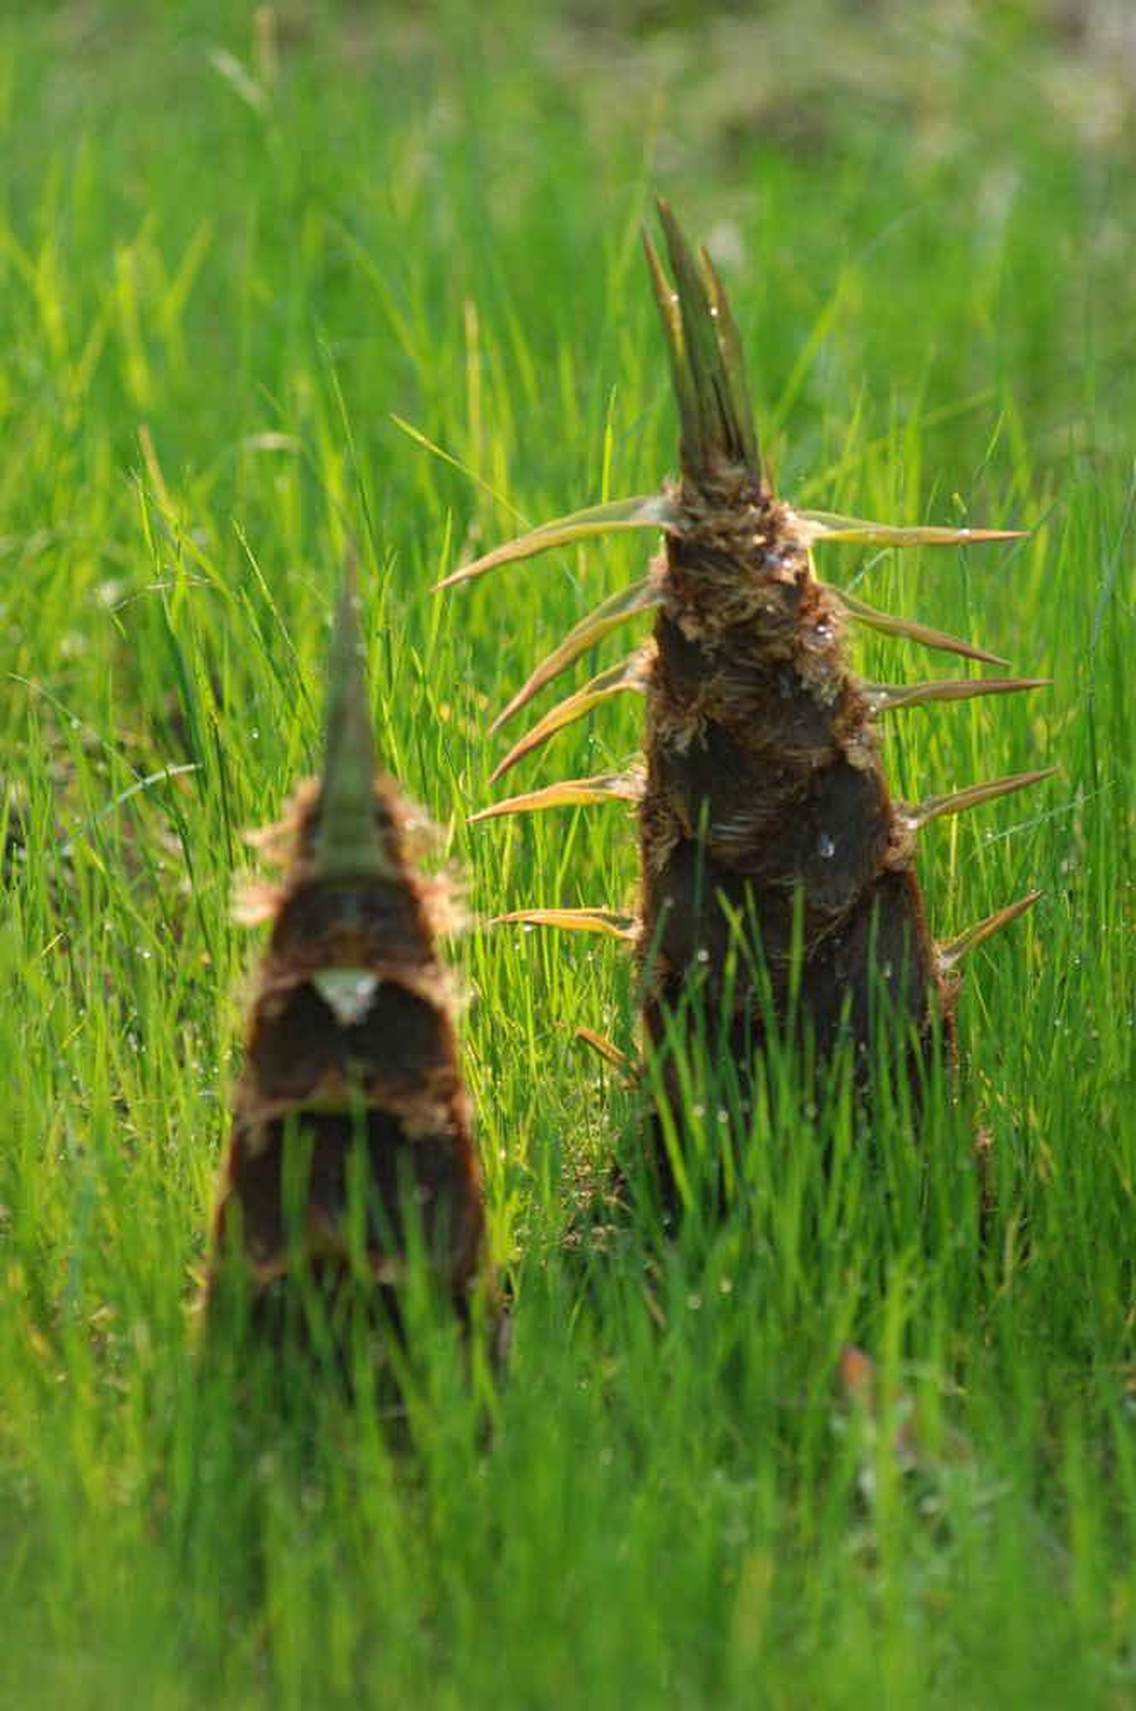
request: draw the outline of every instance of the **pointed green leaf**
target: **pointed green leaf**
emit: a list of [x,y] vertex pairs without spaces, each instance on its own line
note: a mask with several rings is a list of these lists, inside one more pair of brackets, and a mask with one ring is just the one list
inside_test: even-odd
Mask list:
[[682,516],[676,505],[662,493],[616,501],[587,508],[544,525],[455,570],[435,586],[435,591],[452,587],[480,576],[500,565],[533,557],[551,549],[606,533],[645,528],[681,528]]
[[879,611],[843,589],[826,584],[821,584],[842,606],[850,618],[886,634],[902,637],[929,648],[996,665],[1009,665],[1007,660],[950,635],[917,622]]
[[1030,531],[929,526],[893,526],[821,511],[810,510],[795,513],[806,526],[809,544],[824,541],[871,546],[900,547],[924,545],[964,545],[1024,538]]
[[561,781],[535,791],[516,796],[488,807],[469,817],[469,823],[473,824],[497,817],[564,806],[586,805],[617,799],[632,802],[641,801],[644,791],[643,775],[638,772],[598,775],[586,778]]
[[1059,769],[1054,766],[975,784],[954,793],[929,798],[916,806],[902,809],[904,819],[917,829],[937,818],[954,815],[1031,786],[1055,775]]
[[491,775],[491,782],[496,782],[522,758],[544,742],[556,732],[585,715],[596,706],[618,694],[629,691],[645,694],[653,650],[649,648],[640,649],[594,678],[582,688],[551,709],[513,748]]
[[1021,692],[1050,686],[1050,679],[974,678],[959,680],[931,680],[905,685],[863,684],[862,688],[873,714],[940,701],[957,701],[987,695]]
[[973,925],[948,944],[939,947],[938,958],[940,968],[943,973],[949,972],[970,952],[1002,928],[1018,918],[1034,906],[1043,894],[1041,890],[1034,890],[1022,898]]
[[495,732],[520,710],[543,688],[591,646],[624,621],[661,604],[663,596],[652,578],[647,577],[628,588],[617,591],[575,626],[558,646],[533,672],[523,687],[491,724],[490,731]]

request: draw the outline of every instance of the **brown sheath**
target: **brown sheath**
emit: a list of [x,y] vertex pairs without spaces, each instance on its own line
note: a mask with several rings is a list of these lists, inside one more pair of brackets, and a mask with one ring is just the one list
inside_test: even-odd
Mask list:
[[253,1320],[267,1330],[281,1321],[289,1285],[302,1270],[333,1309],[348,1282],[397,1313],[397,1290],[407,1271],[409,1208],[434,1276],[462,1308],[480,1265],[483,1231],[481,1188],[455,1037],[452,979],[438,958],[434,936],[447,904],[445,881],[420,874],[412,859],[420,817],[409,808],[393,780],[377,772],[363,671],[357,597],[350,580],[340,603],[332,652],[326,759],[323,776],[300,787],[283,824],[266,838],[285,867],[282,885],[259,894],[258,914],[272,919],[270,941],[260,966],[220,1191],[207,1308],[231,1264],[253,1289]]
[[[694,257],[666,204],[659,205],[675,286],[645,237],[680,416],[680,480],[657,494],[604,504],[545,525],[453,572],[442,586],[466,582],[502,564],[614,530],[663,528],[664,548],[643,581],[608,596],[532,674],[496,723],[503,724],[567,666],[621,622],[654,611],[652,639],[545,715],[496,768],[497,778],[565,725],[619,692],[644,693],[647,705],[643,760],[625,773],[571,780],[512,797],[477,818],[622,797],[638,803],[641,868],[638,926],[636,937],[646,1035],[663,1065],[664,1092],[682,1128],[676,1045],[725,1052],[743,1075],[770,1043],[770,1030],[822,1063],[847,1041],[865,1085],[879,1046],[892,1046],[918,1100],[929,1040],[937,1033],[952,1060],[958,955],[1035,902],[1036,892],[992,916],[945,951],[931,942],[914,865],[916,834],[922,824],[1038,782],[1048,771],[1017,774],[911,807],[892,800],[881,765],[875,722],[890,709],[1037,688],[1041,680],[978,676],[891,686],[865,684],[851,670],[843,632],[849,620],[984,664],[1005,665],[994,654],[917,622],[882,613],[816,578],[811,549],[827,541],[890,546],[965,544],[1016,538],[1020,531],[890,526],[794,509],[774,495],[760,458],[736,325],[709,257]],[[613,931],[611,910],[514,910],[508,919]],[[668,1192],[676,1186],[657,1122],[654,1147]]]

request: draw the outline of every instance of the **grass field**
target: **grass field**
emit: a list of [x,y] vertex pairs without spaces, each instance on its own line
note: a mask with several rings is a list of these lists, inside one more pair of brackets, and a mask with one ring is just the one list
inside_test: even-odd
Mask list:
[[[1136,1695],[1136,1033],[1133,445],[1136,411],[1132,67],[1100,26],[1061,36],[1044,5],[786,5],[718,15],[687,6],[263,7],[92,3],[8,9],[0,23],[0,674],[4,1131],[0,1172],[0,1701],[9,1706],[1124,1705]],[[428,586],[465,553],[603,496],[649,491],[675,463],[675,414],[637,233],[658,189],[714,248],[734,301],[781,490],[804,503],[871,517],[1029,527],[1014,548],[826,559],[830,577],[1054,680],[1047,693],[909,713],[888,727],[888,769],[909,797],[1056,761],[1062,774],[1035,791],[927,830],[920,869],[943,938],[1036,885],[1040,907],[971,959],[961,1008],[964,1096],[932,1102],[917,1146],[899,1121],[857,1147],[844,1110],[816,1112],[781,1078],[747,1157],[745,1191],[722,1221],[697,1212],[663,1242],[637,1162],[634,1101],[572,1035],[586,1025],[632,1049],[632,975],[620,946],[552,933],[474,930],[451,948],[469,991],[464,1038],[496,1260],[514,1295],[514,1359],[497,1396],[465,1383],[451,1337],[424,1312],[406,1452],[391,1450],[368,1413],[313,1394],[303,1426],[282,1425],[258,1391],[198,1377],[189,1321],[240,1043],[242,980],[256,942],[228,918],[246,827],[267,823],[318,752],[329,615],[347,543],[359,546],[380,747],[468,877],[471,911],[627,900],[635,840],[620,806],[466,827],[502,752],[487,722],[574,618],[646,563],[648,536],[559,554],[437,599]],[[601,769],[631,753],[641,709],[617,703],[551,743],[515,786]],[[980,1245],[971,1135],[989,1129],[999,1207]],[[878,1406],[847,1401],[838,1360],[852,1342],[879,1365]],[[920,675],[915,651],[873,640],[859,651],[870,676]],[[632,1209],[617,1216],[604,1191],[612,1154],[626,1162]]]

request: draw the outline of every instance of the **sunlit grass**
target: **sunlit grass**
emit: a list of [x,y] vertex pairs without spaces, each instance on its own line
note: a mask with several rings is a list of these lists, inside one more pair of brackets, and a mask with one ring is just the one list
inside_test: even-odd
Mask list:
[[[160,16],[125,4],[7,21],[0,36],[0,123],[12,164],[0,200],[0,719],[5,859],[0,1040],[8,1112],[0,1158],[0,1697],[29,1705],[1096,1703],[1128,1695],[1136,1665],[1136,1458],[1132,1452],[1135,1001],[1131,279],[1114,240],[1132,221],[1130,158],[1043,101],[1046,44],[977,29],[939,61],[938,107],[890,40],[904,122],[834,81],[816,136],[746,131],[708,71],[673,74],[693,36],[609,38],[457,7],[368,36],[345,14],[280,36],[279,61],[204,2]],[[1031,527],[1021,546],[919,556],[829,554],[824,574],[1055,679],[1043,695],[910,712],[888,726],[888,769],[910,797],[1057,761],[1059,779],[926,832],[921,863],[935,930],[944,938],[1036,885],[1039,909],[972,959],[961,1006],[965,1098],[933,1102],[917,1154],[899,1121],[857,1148],[844,1107],[815,1113],[775,1086],[734,1207],[661,1242],[636,1154],[635,1101],[573,1035],[588,1026],[633,1049],[632,974],[616,944],[477,924],[505,908],[627,903],[635,845],[622,805],[467,826],[508,743],[488,722],[583,610],[643,572],[650,537],[585,545],[435,598],[434,580],[521,526],[654,485],[674,463],[675,424],[637,229],[656,187],[720,247],[781,488],[804,503],[884,518]],[[269,822],[317,752],[330,606],[348,543],[360,553],[379,746],[467,876],[474,930],[452,947],[469,995],[464,1030],[495,1257],[514,1294],[514,1358],[498,1398],[470,1391],[445,1329],[424,1325],[407,1455],[394,1453],[369,1415],[314,1392],[301,1428],[281,1426],[255,1379],[201,1381],[188,1325],[239,1042],[242,973],[254,948],[227,914],[247,827]],[[640,710],[625,697],[560,735],[514,774],[516,790],[619,765],[633,752]],[[851,1341],[879,1364],[883,1419],[841,1403],[837,1361]],[[979,1249],[971,1141],[975,1114],[989,1132],[999,1208]],[[871,676],[923,673],[913,648],[856,640]],[[918,1466],[905,1474],[890,1445],[905,1396],[920,1408]],[[603,1196],[613,1154],[627,1171],[630,1214],[615,1219]],[[574,683],[617,656],[618,637],[577,666]],[[413,444],[396,415],[454,461]]]

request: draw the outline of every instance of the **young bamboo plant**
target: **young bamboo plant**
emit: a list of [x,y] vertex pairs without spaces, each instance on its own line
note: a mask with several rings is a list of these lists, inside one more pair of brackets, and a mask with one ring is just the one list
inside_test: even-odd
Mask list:
[[[932,944],[914,866],[916,834],[928,822],[1033,784],[1048,772],[1022,772],[909,807],[892,800],[881,765],[876,723],[885,716],[929,703],[1031,690],[1043,680],[994,675],[891,684],[861,682],[850,667],[843,634],[850,621],[973,661],[1005,666],[997,656],[924,625],[888,615],[817,579],[812,550],[831,542],[897,547],[1009,540],[1017,531],[887,526],[792,507],[775,495],[759,454],[737,328],[717,274],[704,251],[697,261],[665,203],[658,207],[675,282],[671,287],[648,235],[644,239],[679,409],[681,478],[654,495],[599,506],[549,523],[453,572],[441,586],[462,584],[504,564],[607,532],[662,528],[665,546],[642,580],[613,594],[571,631],[501,713],[496,729],[580,655],[619,624],[648,612],[654,615],[653,637],[542,717],[496,767],[497,779],[566,724],[627,690],[646,696],[645,761],[626,773],[571,780],[497,803],[476,818],[617,798],[638,803],[641,869],[638,917],[603,909],[525,911],[503,918],[605,931],[633,940],[642,967],[646,1037],[655,1047],[674,1031],[684,996],[697,986],[710,1039],[728,1039],[741,1066],[793,1012],[810,1033],[822,1060],[844,1038],[867,1054],[875,1002],[882,988],[901,1034],[917,1043],[909,1061],[913,1086],[920,1075],[921,1048],[938,1029],[952,1046],[955,966],[963,952],[1031,906],[1036,893],[1011,904],[949,946]],[[730,956],[740,932],[760,954]]]
[[301,784],[281,824],[255,839],[285,869],[281,885],[249,892],[242,919],[272,921],[271,934],[253,998],[244,1069],[236,1091],[232,1132],[222,1176],[205,1307],[207,1324],[218,1316],[231,1279],[251,1304],[250,1322],[264,1335],[277,1336],[292,1322],[312,1341],[311,1314],[296,1301],[306,1289],[337,1352],[356,1307],[399,1324],[399,1290],[408,1269],[411,1215],[430,1269],[463,1315],[479,1272],[483,1230],[481,1190],[455,1039],[451,979],[435,951],[435,932],[449,920],[449,897],[444,877],[424,878],[412,861],[422,821],[390,778],[377,771],[354,580],[350,572],[338,605],[331,655],[323,777]]

